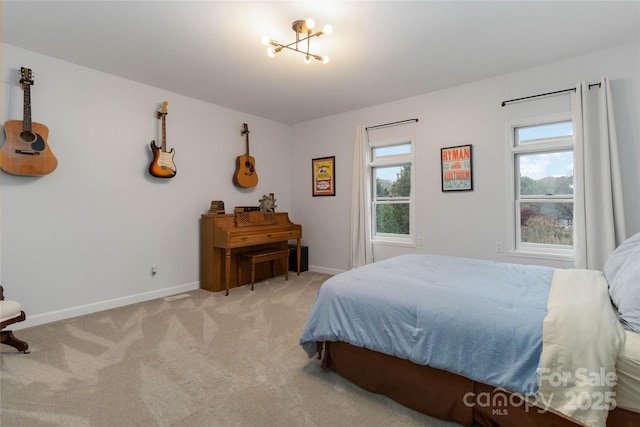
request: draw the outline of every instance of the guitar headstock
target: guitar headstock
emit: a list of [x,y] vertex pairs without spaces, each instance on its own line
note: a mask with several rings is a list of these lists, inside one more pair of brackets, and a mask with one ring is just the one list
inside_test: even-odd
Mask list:
[[161,107],[159,111],[158,112],[158,118],[160,118],[167,115],[168,114],[167,109],[168,103],[169,102],[165,101],[161,104]]
[[243,130],[241,130],[241,136],[242,136],[250,132],[248,129],[248,127],[247,123],[244,123],[243,126]]
[[22,67],[21,68],[21,77],[20,82],[23,88],[23,89],[34,84],[32,77],[32,70],[28,68]]

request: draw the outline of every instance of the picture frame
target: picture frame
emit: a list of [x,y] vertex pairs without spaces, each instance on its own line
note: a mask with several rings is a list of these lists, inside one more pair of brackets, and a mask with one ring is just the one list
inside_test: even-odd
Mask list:
[[335,183],[335,156],[327,156],[329,157],[316,158],[312,159],[312,197],[323,196],[335,196],[336,192]]
[[457,191],[473,191],[472,150],[472,144],[463,145],[441,148],[441,176],[442,192]]

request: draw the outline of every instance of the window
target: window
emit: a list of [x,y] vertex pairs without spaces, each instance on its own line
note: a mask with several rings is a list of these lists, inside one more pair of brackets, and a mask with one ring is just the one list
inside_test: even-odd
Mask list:
[[513,226],[509,233],[513,238],[515,252],[544,255],[556,258],[570,257],[573,253],[574,176],[573,139],[573,122],[567,117],[554,117],[556,118],[539,119],[520,124],[509,125],[512,169],[511,189],[512,199]]
[[413,139],[400,141],[386,142],[370,142],[370,166],[372,181],[372,214],[373,242],[415,246],[414,226],[414,173],[413,169],[414,149]]

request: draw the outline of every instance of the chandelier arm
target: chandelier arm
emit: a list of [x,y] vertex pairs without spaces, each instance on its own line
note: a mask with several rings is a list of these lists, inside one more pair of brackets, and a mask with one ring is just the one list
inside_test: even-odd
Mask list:
[[315,36],[315,34],[311,35],[303,38],[299,40],[294,41],[288,44],[283,44],[278,42],[274,40],[271,40],[271,45],[276,47],[280,47],[294,50],[298,50],[300,52],[297,47],[295,48],[290,47],[295,44],[298,44],[298,42],[302,42]]
[[299,42],[298,41],[294,41],[286,45],[282,44],[278,42],[273,42],[272,40],[271,44],[277,47],[286,48],[294,50],[297,50],[297,46],[296,48],[293,48],[290,46],[295,45]]
[[296,40],[286,45],[273,41],[270,42],[273,46],[275,42],[277,45],[278,46],[287,47],[287,48],[293,45],[311,38],[321,36],[319,35],[325,34],[321,32],[323,31],[318,31],[317,33],[309,35],[309,36],[302,38]]
[[284,45],[278,44],[278,47],[285,48],[302,54],[311,56],[318,60],[322,60],[322,57],[319,55],[303,51],[296,48],[291,47],[291,43],[290,45]]

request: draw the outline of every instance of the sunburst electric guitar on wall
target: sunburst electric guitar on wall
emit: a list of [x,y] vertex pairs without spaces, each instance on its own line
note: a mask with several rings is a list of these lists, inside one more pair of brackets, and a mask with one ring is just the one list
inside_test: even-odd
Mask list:
[[233,179],[235,185],[246,188],[255,187],[258,182],[258,176],[255,167],[255,160],[249,153],[249,133],[248,126],[245,122],[241,131],[241,136],[246,136],[246,154],[238,156],[236,160],[236,170]]
[[153,153],[153,159],[149,167],[149,171],[152,176],[163,178],[171,178],[175,176],[177,172],[173,159],[175,153],[173,147],[169,153],[166,148],[166,119],[168,102],[166,101],[162,103],[160,110],[159,110],[156,117],[162,121],[162,139],[160,148],[155,143],[155,139],[149,144]]
[[49,131],[47,126],[31,121],[31,99],[30,88],[34,83],[31,70],[21,66],[21,77],[20,82],[24,93],[23,108],[23,120],[8,120],[4,126],[6,140],[0,151],[0,167],[6,172],[17,175],[36,176],[48,174],[55,170],[58,162],[47,141]]

